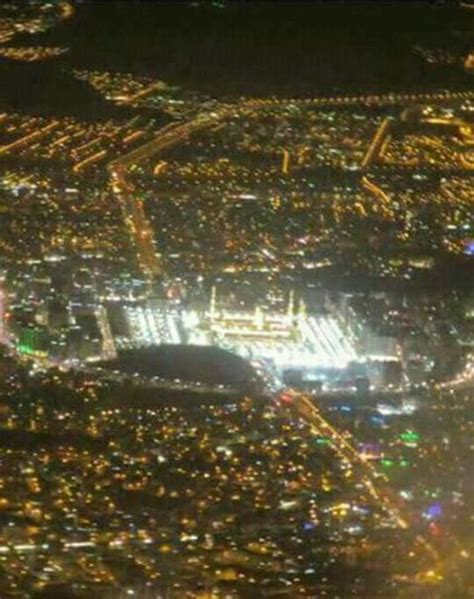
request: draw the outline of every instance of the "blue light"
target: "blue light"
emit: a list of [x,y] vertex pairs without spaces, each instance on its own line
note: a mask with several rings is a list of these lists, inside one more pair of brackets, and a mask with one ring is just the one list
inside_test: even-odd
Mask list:
[[438,503],[432,503],[428,508],[424,514],[423,514],[426,519],[434,519],[439,518],[442,514],[442,508],[440,504]]
[[465,241],[464,248],[464,254],[468,255],[469,256],[474,256],[474,240],[470,240],[472,239]]

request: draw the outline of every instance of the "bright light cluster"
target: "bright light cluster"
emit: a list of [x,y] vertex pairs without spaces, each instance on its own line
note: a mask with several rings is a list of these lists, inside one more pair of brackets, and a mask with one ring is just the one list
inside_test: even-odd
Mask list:
[[145,306],[139,306],[127,307],[125,311],[130,333],[132,345],[140,347],[164,344],[174,344],[183,342],[180,335],[179,336],[175,315],[164,310],[147,305]]
[[[291,334],[291,330],[286,331],[282,330],[277,331],[273,334],[259,335],[258,330],[238,330],[237,325],[231,326],[226,330],[223,326],[216,327],[218,333],[213,335],[210,329],[205,336],[208,343],[213,343],[235,352],[247,359],[271,362],[277,370],[298,369],[334,368],[339,369],[345,368],[349,361],[357,359],[356,353],[345,337],[336,321],[332,317],[320,316],[322,317],[298,318],[295,327],[295,334]],[[201,326],[196,332],[196,337],[191,330],[190,336],[194,343],[203,340],[203,330]]]
[[235,313],[227,313],[219,316],[190,310],[179,313],[162,307],[148,305],[140,307],[135,306],[125,309],[131,335],[131,341],[134,346],[156,345],[166,343],[186,343],[200,345],[216,345],[234,352],[251,361],[258,361],[271,364],[276,370],[283,371],[289,369],[344,369],[350,361],[357,360],[357,354],[335,318],[331,316],[308,317],[300,315],[291,320],[285,315],[269,314],[264,317],[258,315]]

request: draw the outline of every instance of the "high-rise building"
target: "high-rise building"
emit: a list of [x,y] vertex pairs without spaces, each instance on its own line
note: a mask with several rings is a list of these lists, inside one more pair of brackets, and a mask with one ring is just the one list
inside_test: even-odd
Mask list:
[[18,351],[23,354],[40,357],[47,357],[49,349],[49,335],[46,328],[39,325],[30,324],[21,328],[19,332],[17,346]]

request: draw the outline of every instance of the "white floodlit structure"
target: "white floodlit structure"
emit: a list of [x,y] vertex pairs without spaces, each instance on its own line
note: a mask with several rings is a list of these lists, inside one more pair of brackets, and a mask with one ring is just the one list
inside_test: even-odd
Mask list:
[[199,345],[215,345],[232,351],[251,361],[271,365],[273,369],[280,372],[290,369],[345,369],[350,361],[357,360],[357,354],[335,318],[328,315],[308,316],[304,302],[300,301],[296,311],[293,292],[290,296],[286,313],[269,312],[258,305],[254,312],[220,309],[217,304],[217,296],[215,286],[212,291],[208,310],[199,312],[192,309],[180,312],[151,303],[144,305],[125,308],[133,347],[169,343],[185,343]]

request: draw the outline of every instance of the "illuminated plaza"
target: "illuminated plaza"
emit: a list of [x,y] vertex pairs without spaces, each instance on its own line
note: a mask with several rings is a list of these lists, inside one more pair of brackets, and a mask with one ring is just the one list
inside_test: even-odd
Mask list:
[[258,305],[253,311],[220,308],[215,286],[212,290],[208,310],[187,309],[181,311],[153,301],[141,306],[127,307],[126,313],[131,335],[130,344],[136,347],[153,345],[181,343],[195,345],[214,345],[231,351],[253,362],[259,363],[280,375],[286,370],[316,371],[345,369],[349,363],[358,359],[356,351],[334,314],[308,315],[305,303],[301,299],[296,306],[293,293],[291,292],[286,310],[282,312],[272,311]]

